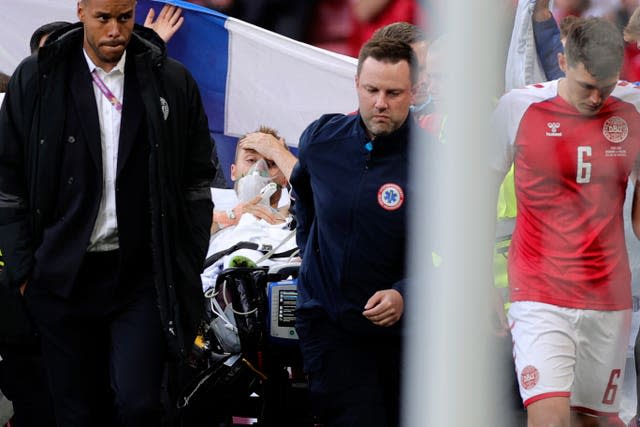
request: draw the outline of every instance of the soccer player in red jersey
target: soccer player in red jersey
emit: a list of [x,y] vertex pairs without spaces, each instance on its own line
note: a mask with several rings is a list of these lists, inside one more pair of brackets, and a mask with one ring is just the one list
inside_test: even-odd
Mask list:
[[[509,277],[511,304],[509,317],[514,343],[514,355],[522,399],[528,411],[529,426],[585,426],[608,425],[605,420],[618,412],[620,400],[618,388],[623,378],[631,315],[630,272],[625,244],[622,213],[628,178],[635,172],[640,151],[640,90],[618,79],[624,51],[622,36],[613,25],[601,19],[591,18],[576,24],[568,35],[564,54],[559,55],[559,64],[566,78],[513,90],[502,97],[494,114],[492,125],[496,142],[490,151],[492,168],[504,175],[514,163],[518,215],[509,254]],[[634,193],[634,230],[638,236],[640,230],[639,197]]]

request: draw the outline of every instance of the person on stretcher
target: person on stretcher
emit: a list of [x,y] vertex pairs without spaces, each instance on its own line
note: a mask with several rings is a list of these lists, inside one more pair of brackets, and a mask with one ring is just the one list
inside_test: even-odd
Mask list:
[[[275,261],[263,258],[266,250],[276,248],[275,253],[293,253],[296,248],[295,239],[290,227],[292,217],[289,213],[290,203],[287,192],[283,191],[289,183],[274,159],[266,158],[253,149],[246,148],[240,143],[237,148],[234,162],[231,166],[231,176],[234,183],[234,191],[223,190],[227,205],[233,208],[214,210],[213,217],[212,234],[207,257],[225,253],[208,266],[203,274],[203,286],[205,290],[213,286],[218,273],[226,268],[237,266],[272,265]],[[284,141],[275,130],[263,126],[256,132],[271,135],[285,147]],[[250,242],[258,245],[258,249],[244,249],[232,250],[240,242],[245,243]],[[216,202],[216,206],[225,204]]]

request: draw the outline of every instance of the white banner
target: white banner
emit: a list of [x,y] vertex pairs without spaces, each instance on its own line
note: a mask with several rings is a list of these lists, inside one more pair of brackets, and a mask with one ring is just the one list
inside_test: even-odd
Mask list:
[[34,31],[42,25],[55,21],[63,21],[74,22],[78,20],[76,14],[77,0],[0,0],[0,71],[10,75],[19,63],[30,54],[29,41]]

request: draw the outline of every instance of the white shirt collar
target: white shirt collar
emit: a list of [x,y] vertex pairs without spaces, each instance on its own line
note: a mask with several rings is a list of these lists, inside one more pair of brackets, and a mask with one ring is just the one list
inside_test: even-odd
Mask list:
[[[126,49],[118,62],[115,66],[110,72],[104,74],[109,74],[115,71],[119,71],[124,74],[126,59]],[[95,69],[99,69],[105,71],[101,68],[95,65],[83,47],[83,53],[90,71],[88,72],[92,73]]]

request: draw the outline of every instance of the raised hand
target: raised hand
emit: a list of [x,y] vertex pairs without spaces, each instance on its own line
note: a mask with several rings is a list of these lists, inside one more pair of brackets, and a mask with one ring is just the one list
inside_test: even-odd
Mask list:
[[181,17],[182,9],[173,5],[165,4],[161,10],[159,15],[154,22],[155,12],[153,8],[150,9],[145,19],[144,26],[152,29],[167,43],[182,25],[184,21],[184,17]]

